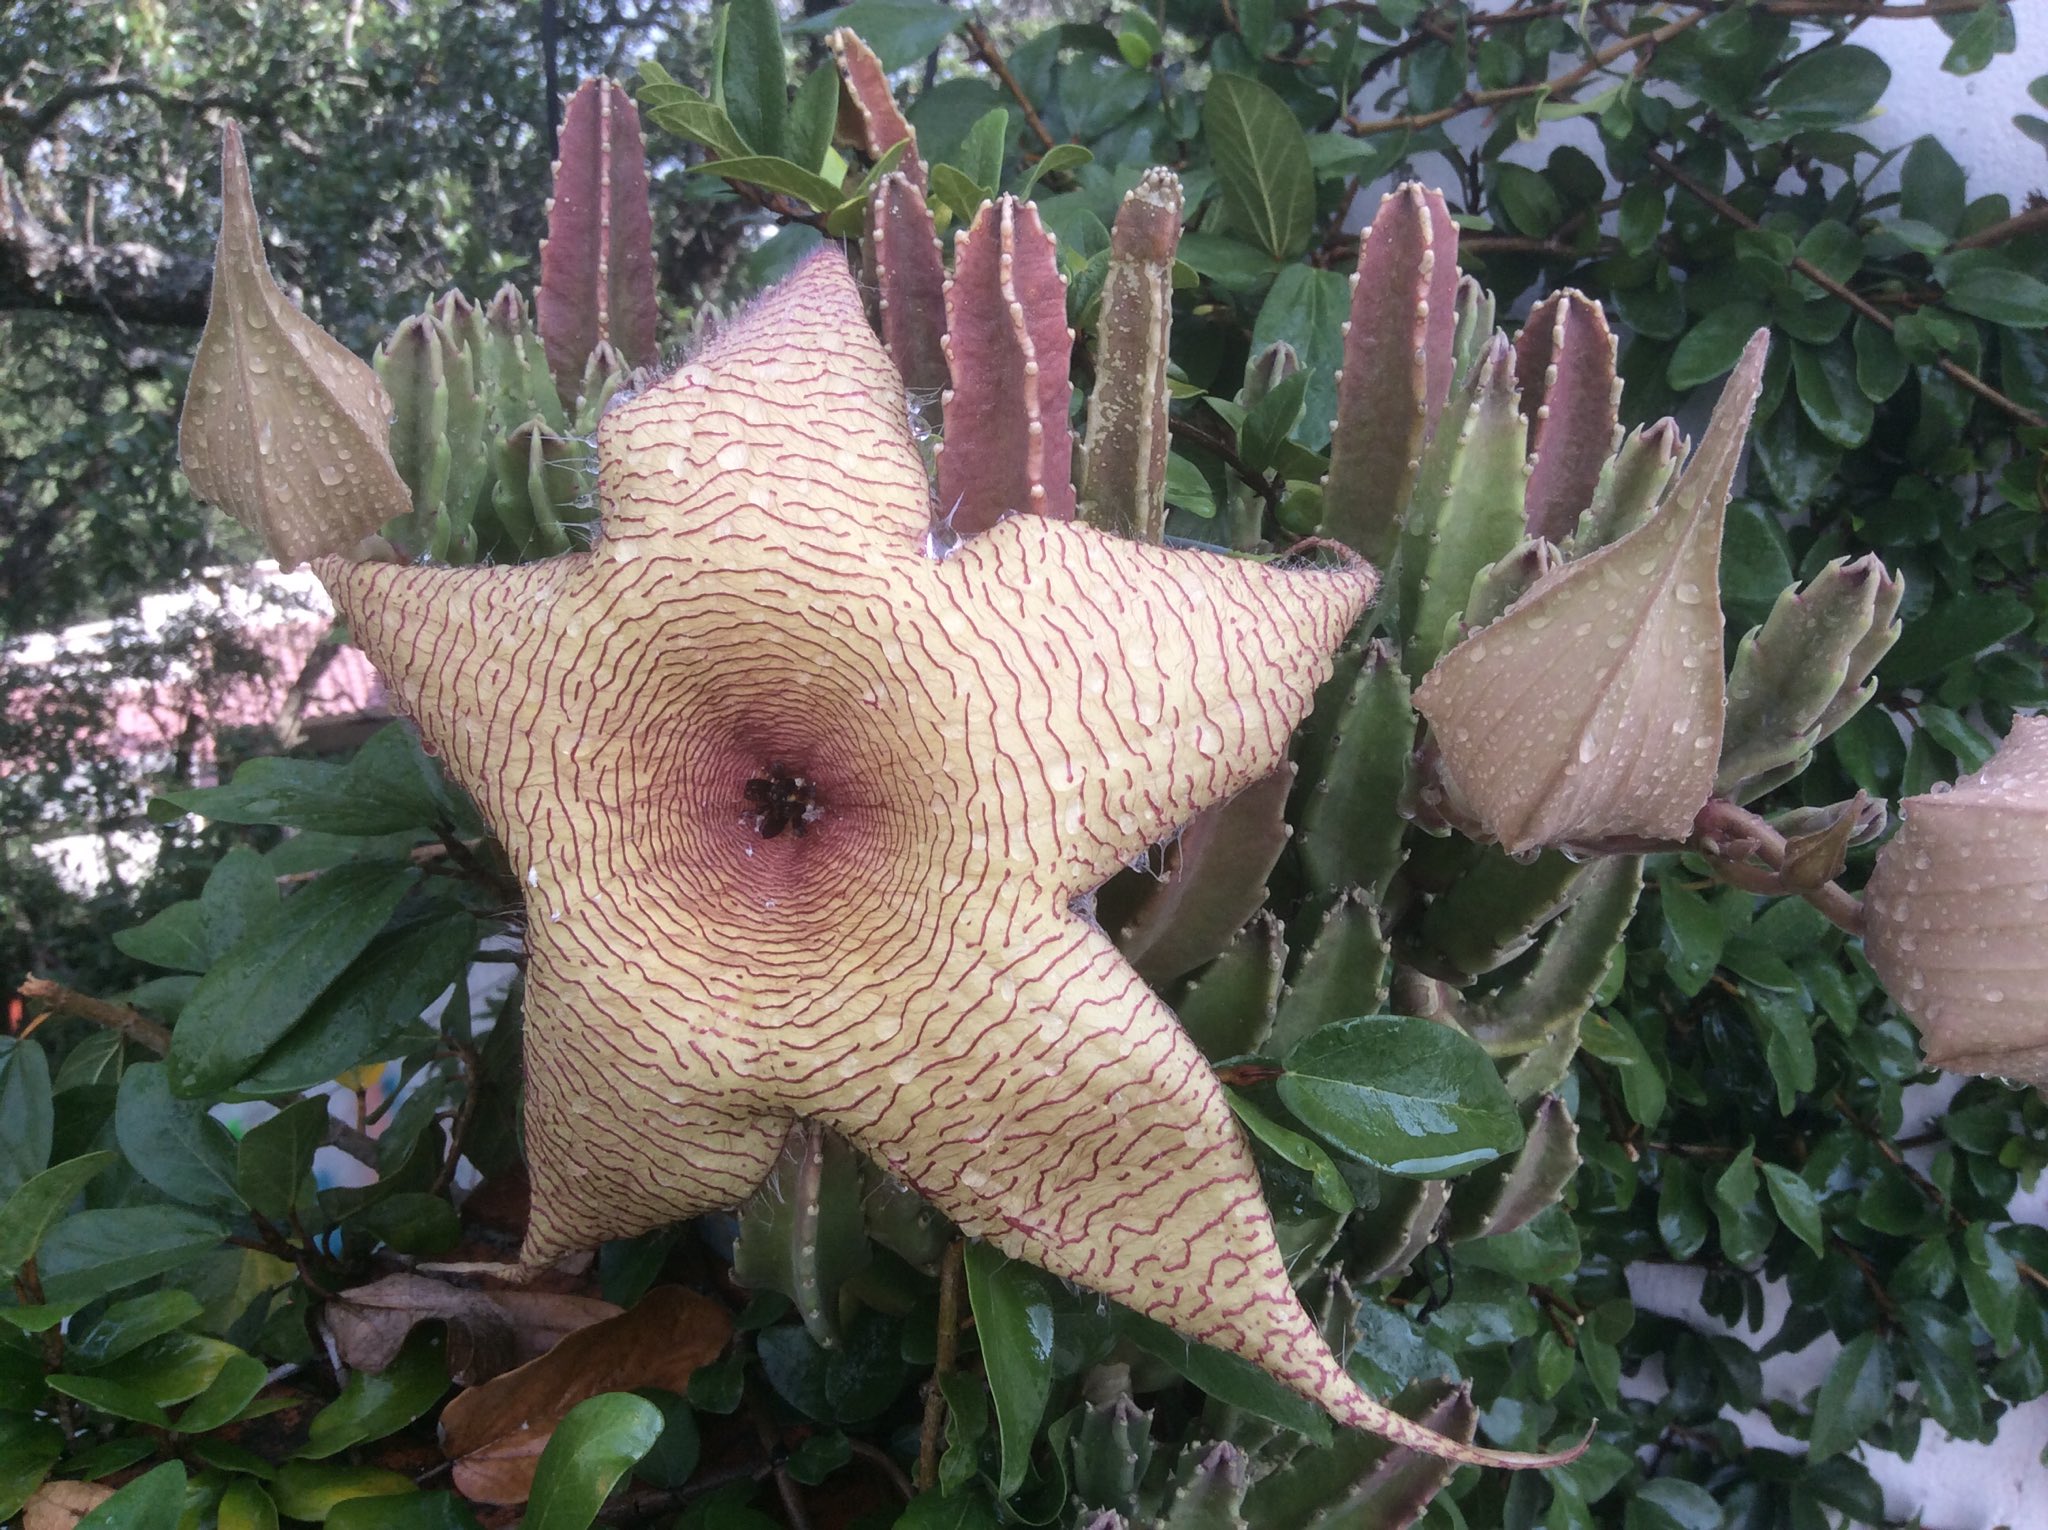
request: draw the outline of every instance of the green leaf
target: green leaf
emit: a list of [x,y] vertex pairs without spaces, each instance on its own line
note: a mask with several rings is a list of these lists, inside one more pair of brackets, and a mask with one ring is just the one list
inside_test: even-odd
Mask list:
[[2037,329],[2048,325],[2048,284],[2030,275],[1994,262],[1972,263],[1953,273],[1945,283],[1943,302],[1952,309],[1998,324],[2023,329]]
[[77,1530],[178,1530],[184,1516],[187,1480],[184,1464],[169,1460],[132,1481],[77,1522]]
[[1661,1163],[1657,1224],[1660,1237],[1675,1259],[1689,1260],[1704,1244],[1710,1226],[1707,1207],[1697,1177],[1689,1165],[1675,1156],[1666,1156]]
[[1665,189],[1650,179],[1632,184],[1622,195],[1617,213],[1617,232],[1624,248],[1630,255],[1641,255],[1653,248],[1665,228],[1667,205]]
[[369,944],[420,876],[413,867],[374,862],[345,864],[327,871],[264,917],[234,951],[212,967],[181,1011],[167,1062],[172,1089],[181,1094],[217,1093],[232,1086],[304,1014],[318,996]]
[[1901,166],[1900,211],[1904,217],[1930,226],[1952,236],[1956,233],[1967,204],[1964,172],[1937,137],[1930,134],[1914,140]]
[[204,972],[213,959],[204,930],[200,900],[192,899],[171,904],[142,925],[114,931],[111,938],[117,950],[139,961],[178,972]]
[[379,937],[316,999],[297,1023],[264,1053],[237,1091],[250,1094],[288,1094],[314,1088],[363,1063],[387,1060],[399,1050],[403,1033],[417,1022],[423,1010],[453,984],[461,982],[480,933],[476,919],[457,910]]
[[1800,1176],[1790,1169],[1778,1164],[1763,1164],[1762,1171],[1771,1200],[1782,1224],[1817,1254],[1824,1254],[1824,1231],[1818,1201],[1813,1191]]
[[1866,317],[1858,316],[1853,329],[1853,344],[1856,360],[1856,377],[1858,386],[1873,403],[1880,403],[1891,397],[1905,381],[1910,368],[1891,332]]
[[1703,897],[1667,875],[1659,881],[1659,902],[1666,932],[1665,949],[1672,963],[1672,975],[1681,992],[1689,996],[1700,992],[1718,965],[1727,939],[1726,927]]
[[1169,452],[1166,475],[1166,496],[1168,504],[1204,519],[1214,518],[1217,509],[1214,491],[1207,477],[1200,469],[1176,452]]
[[1029,199],[1040,180],[1051,175],[1069,173],[1093,162],[1094,155],[1081,144],[1061,143],[1046,150],[1026,176],[1017,193],[1020,198]]
[[203,1309],[197,1298],[182,1289],[165,1289],[112,1304],[91,1323],[69,1334],[69,1357],[73,1364],[97,1366],[125,1355],[154,1339],[177,1329],[201,1315]]
[[52,1146],[54,1121],[51,1082],[47,1058],[39,1042],[0,1035],[0,1195],[11,1196],[48,1165]]
[[239,1478],[230,1483],[222,1495],[217,1512],[217,1530],[278,1530],[278,1513],[275,1503],[261,1484],[249,1478]]
[[913,1500],[895,1522],[891,1530],[998,1530],[1000,1522],[994,1510],[981,1493],[970,1488],[955,1494],[923,1493]]
[[37,1257],[46,1300],[52,1305],[87,1300],[181,1266],[218,1247],[224,1231],[219,1223],[194,1211],[162,1205],[82,1211],[62,1220],[47,1233]]
[[1673,350],[1666,369],[1666,381],[1675,390],[1686,391],[1726,374],[1732,369],[1755,330],[1766,321],[1765,311],[1759,304],[1737,302],[1713,309],[1696,323]]
[[1001,1447],[1001,1465],[998,1494],[1006,1500],[1022,1486],[1029,1466],[1031,1448],[1051,1390],[1055,1318],[1045,1277],[1030,1266],[1008,1258],[992,1246],[975,1239],[967,1245],[965,1262],[967,1286],[984,1364],[996,1410]]
[[997,107],[984,114],[970,129],[957,152],[959,168],[981,189],[984,198],[993,197],[1000,184],[1004,153],[1010,130],[1010,114],[1006,107]]
[[638,68],[643,83],[640,98],[649,120],[666,130],[709,148],[717,155],[728,158],[745,156],[747,150],[724,108],[689,87],[676,83],[658,63],[647,59]]
[[[397,1472],[374,1467],[291,1461],[280,1468],[270,1490],[280,1512],[287,1518],[325,1523],[338,1505],[355,1499],[382,1499],[418,1491],[411,1479]],[[370,1522],[381,1526],[388,1522],[380,1517]]]
[[0,1285],[12,1280],[23,1264],[36,1253],[45,1233],[60,1218],[84,1186],[118,1158],[116,1153],[104,1151],[87,1154],[50,1167],[28,1180],[0,1208]]
[[1951,666],[2029,628],[2034,616],[2027,603],[2009,591],[1967,593],[1936,604],[1907,625],[1901,638],[1880,663],[1879,676],[1886,685],[1914,685],[1933,680]]
[[320,1460],[352,1447],[393,1434],[426,1413],[447,1391],[449,1380],[441,1335],[415,1330],[391,1364],[380,1373],[354,1370],[339,1396],[311,1419],[305,1444],[298,1452],[299,1459]]
[[1816,1398],[1809,1440],[1809,1459],[1816,1462],[1844,1452],[1861,1442],[1889,1407],[1897,1386],[1896,1370],[1885,1336],[1867,1331],[1850,1339],[1832,1364]]
[[266,756],[243,763],[228,786],[163,793],[159,800],[221,823],[270,824],[347,836],[373,836],[428,828],[449,815],[449,804],[437,770],[406,726],[394,723],[373,736],[346,765]]
[[1321,450],[1329,441],[1329,426],[1336,413],[1336,374],[1342,364],[1343,326],[1349,311],[1350,289],[1346,275],[1297,263],[1286,268],[1272,284],[1254,324],[1251,353],[1258,356],[1278,341],[1290,344],[1300,359],[1306,382],[1301,413],[1292,430],[1293,439],[1311,450]]
[[1117,1311],[1118,1332],[1145,1352],[1162,1361],[1216,1400],[1303,1434],[1314,1444],[1326,1446],[1332,1435],[1327,1414],[1251,1362],[1175,1334],[1161,1324],[1125,1308]]
[[1203,108],[1203,127],[1233,226],[1250,234],[1274,259],[1289,260],[1305,246],[1312,232],[1315,206],[1314,179],[1306,138],[1283,99],[1262,84],[1237,74],[1215,74]]
[[1632,1119],[1646,1127],[1655,1126],[1662,1118],[1667,1101],[1667,1090],[1664,1079],[1633,1027],[1623,1019],[1589,1012],[1581,1022],[1580,1043],[1597,1059],[1615,1067],[1620,1077],[1625,1105]]
[[0,1519],[12,1519],[36,1490],[65,1451],[64,1433],[53,1423],[17,1417],[0,1417]]
[[970,223],[982,202],[988,199],[989,192],[977,183],[965,172],[950,164],[938,163],[929,167],[928,178],[932,194],[949,209],[956,222],[965,225]]
[[1705,1488],[1677,1477],[1660,1477],[1641,1483],[1630,1491],[1624,1522],[1625,1530],[1722,1530],[1725,1523],[1722,1507]]
[[108,1415],[155,1428],[168,1428],[170,1420],[163,1408],[136,1388],[115,1379],[59,1373],[46,1378],[50,1389]]
[[776,159],[785,156],[787,111],[787,68],[775,0],[729,0],[719,34],[721,47],[716,63],[714,97],[725,110],[746,147],[755,155]]
[[356,1497],[337,1503],[326,1519],[327,1530],[478,1530],[479,1521],[466,1503],[451,1491],[413,1493],[399,1497]]
[[1439,1178],[1474,1168],[1520,1146],[1524,1135],[1519,1115],[1485,1050],[1461,1032],[1414,1016],[1374,1015],[1338,1021],[1309,1035],[1288,1054],[1277,1088],[1284,1103],[1303,1124],[1340,1149],[1391,1173]]
[[311,1203],[313,1195],[312,1167],[315,1154],[326,1138],[330,1112],[325,1096],[295,1101],[270,1119],[248,1129],[237,1146],[235,1173],[237,1190],[243,1201],[259,1214],[281,1222]]
[[1855,354],[1846,339],[1838,339],[1824,348],[1797,342],[1792,347],[1793,367],[1800,403],[1807,416],[1828,441],[1846,448],[1858,447],[1868,438],[1874,419],[1873,405],[1858,384]]
[[1764,96],[1763,106],[1798,128],[1828,127],[1861,120],[1875,107],[1890,82],[1891,70],[1877,54],[1856,45],[1823,46],[1795,57]]
[[840,106],[840,85],[837,68],[826,64],[813,70],[803,81],[790,105],[787,126],[789,160],[801,166],[819,171],[825,164]]
[[1496,188],[1504,218],[1515,231],[1536,238],[1548,237],[1563,220],[1565,211],[1563,203],[1548,177],[1530,168],[1509,163],[1496,165]]
[[585,1399],[561,1420],[541,1455],[522,1530],[587,1530],[617,1482],[651,1449],[662,1431],[662,1411],[646,1399],[627,1393],[611,1393]]
[[120,1082],[115,1117],[117,1140],[130,1165],[151,1184],[175,1200],[206,1208],[231,1209],[241,1205],[235,1186],[236,1143],[225,1127],[210,1116],[206,1102],[174,1096],[165,1064],[143,1063],[129,1067]]
[[717,160],[687,167],[686,173],[712,176],[752,184],[794,197],[818,211],[828,211],[838,206],[843,199],[841,189],[814,171],[778,157],[764,156],[744,156]]
[[234,1421],[255,1398],[267,1381],[268,1369],[260,1359],[245,1353],[238,1353],[227,1358],[221,1368],[203,1390],[189,1402],[174,1423],[175,1431],[185,1434],[203,1434]]
[[1286,1162],[1310,1174],[1318,1197],[1329,1209],[1343,1215],[1355,1209],[1356,1199],[1333,1159],[1318,1143],[1276,1122],[1237,1090],[1225,1089],[1225,1095],[1232,1110],[1254,1137]]
[[856,0],[850,4],[792,23],[791,31],[820,35],[842,26],[852,28],[876,53],[886,70],[893,72],[918,62],[939,47],[967,16],[938,0]]

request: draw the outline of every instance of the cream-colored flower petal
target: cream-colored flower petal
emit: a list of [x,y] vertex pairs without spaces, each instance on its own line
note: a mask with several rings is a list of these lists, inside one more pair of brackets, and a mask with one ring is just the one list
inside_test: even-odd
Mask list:
[[2048,1087],[2048,716],[2019,717],[1993,760],[1949,789],[1908,799],[1901,806],[1903,825],[1879,855],[1867,888],[1866,953],[1888,992],[1920,1029],[1929,1063],[1951,1070],[2013,1078]]
[[1013,517],[941,560],[929,555],[927,485],[907,437],[901,388],[865,327],[847,269],[832,255],[807,266],[665,385],[613,411],[600,438],[605,528],[593,551],[512,569],[432,570],[322,563],[319,570],[401,701],[497,827],[528,896],[528,1138],[536,1191],[529,1261],[738,1198],[768,1171],[793,1115],[837,1125],[972,1230],[1264,1366],[1345,1420],[1456,1459],[1498,1459],[1391,1417],[1344,1375],[1292,1293],[1249,1155],[1213,1076],[1176,1021],[1075,905],[1123,857],[1271,770],[1374,582],[1364,564],[1292,569],[1125,542],[1074,523]]
[[195,490],[261,536],[267,548],[287,566],[321,554],[345,552],[411,507],[411,498],[387,448],[390,400],[371,369],[293,306],[269,274],[238,129],[230,123],[223,135],[222,215],[208,319],[196,354],[180,428],[180,461]]
[[1677,486],[1649,520],[1621,540],[1545,575],[1501,617],[1444,656],[1416,691],[1415,706],[1430,722],[1446,785],[1461,812],[1513,853],[1544,846],[1590,846],[1609,841],[1682,840],[1712,790],[1725,710],[1718,566],[1726,503],[1762,377],[1769,337],[1759,331],[1724,389],[1705,437]]

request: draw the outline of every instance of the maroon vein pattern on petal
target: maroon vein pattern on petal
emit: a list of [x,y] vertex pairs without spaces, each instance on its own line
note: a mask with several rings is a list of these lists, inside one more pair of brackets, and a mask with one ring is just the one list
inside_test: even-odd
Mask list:
[[[1338,1367],[1290,1288],[1248,1150],[1199,1051],[1073,902],[1133,850],[1274,768],[1373,583],[1363,565],[1299,571],[1126,542],[1040,516],[1011,517],[942,562],[923,555],[926,491],[889,363],[865,325],[848,271],[832,253],[805,265],[664,385],[609,413],[602,436],[605,534],[594,550],[524,567],[459,570],[322,563],[320,573],[402,702],[498,826],[529,893],[528,1143],[536,1194],[525,1254],[532,1260],[737,1200],[771,1167],[792,1114],[831,1122],[973,1232],[1254,1361],[1351,1422],[1442,1452],[1466,1449],[1392,1417]],[[807,796],[802,830],[769,834],[749,785],[772,773]]]

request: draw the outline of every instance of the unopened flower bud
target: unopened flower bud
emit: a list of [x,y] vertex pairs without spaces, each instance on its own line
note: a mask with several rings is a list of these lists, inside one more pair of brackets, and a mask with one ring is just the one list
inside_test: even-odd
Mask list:
[[2005,743],[1983,769],[1953,785],[1902,803],[1902,828],[1880,852],[1867,887],[1866,956],[1896,1003],[1919,1027],[1928,1062],[1951,1071],[1995,1075],[2048,1087],[2048,716],[2018,717]]

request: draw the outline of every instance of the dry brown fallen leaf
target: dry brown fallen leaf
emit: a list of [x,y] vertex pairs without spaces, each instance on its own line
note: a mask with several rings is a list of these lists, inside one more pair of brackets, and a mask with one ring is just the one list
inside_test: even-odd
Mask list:
[[652,1387],[683,1393],[693,1372],[721,1354],[731,1336],[731,1318],[717,1302],[681,1287],[653,1289],[634,1309],[569,1334],[548,1353],[489,1382],[458,1394],[443,1410],[439,1425],[443,1452],[454,1462],[453,1483],[462,1496],[476,1503],[517,1504],[529,1497],[539,1456],[557,1423],[579,1402],[602,1393]]
[[569,1334],[621,1313],[619,1306],[593,1297],[515,1290],[474,1290],[403,1272],[348,1291],[326,1306],[322,1315],[338,1356],[349,1367],[377,1374],[390,1365],[415,1324],[439,1319],[447,1324],[447,1355],[452,1381],[471,1387],[547,1353]]
[[115,1489],[104,1484],[67,1480],[53,1480],[43,1483],[23,1506],[22,1530],[72,1530],[84,1516],[113,1496]]

